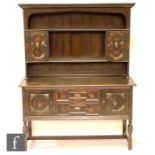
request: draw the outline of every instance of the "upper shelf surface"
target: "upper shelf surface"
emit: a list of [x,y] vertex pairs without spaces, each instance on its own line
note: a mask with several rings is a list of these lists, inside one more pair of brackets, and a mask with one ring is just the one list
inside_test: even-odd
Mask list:
[[24,9],[31,8],[55,8],[59,7],[57,8],[63,7],[61,8],[68,7],[76,8],[81,7],[88,7],[86,8],[92,7],[96,7],[100,8],[105,7],[120,7],[118,8],[123,7],[125,7],[130,8],[134,6],[136,4],[134,3],[112,3],[98,4],[100,3],[96,4],[90,3],[92,4],[19,4],[20,7]]

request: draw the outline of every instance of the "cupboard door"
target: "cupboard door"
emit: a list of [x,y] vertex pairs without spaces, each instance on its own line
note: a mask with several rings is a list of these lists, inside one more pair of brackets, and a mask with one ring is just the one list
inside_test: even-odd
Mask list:
[[131,113],[131,109],[132,105],[131,100],[131,93],[129,89],[125,90],[127,89],[122,90],[121,88],[121,90],[117,89],[110,89],[108,90],[104,90],[103,93],[103,98],[102,102],[103,108],[102,107],[103,111],[103,115],[127,115]]
[[44,115],[49,114],[50,106],[50,101],[49,94],[30,94],[29,97],[29,110],[32,116],[33,115]]
[[122,61],[128,60],[129,58],[129,31],[107,31],[106,34],[106,47],[105,56],[107,60]]
[[26,61],[41,61],[48,60],[49,54],[48,36],[48,32],[46,31],[26,31],[25,34],[25,43],[26,57]]

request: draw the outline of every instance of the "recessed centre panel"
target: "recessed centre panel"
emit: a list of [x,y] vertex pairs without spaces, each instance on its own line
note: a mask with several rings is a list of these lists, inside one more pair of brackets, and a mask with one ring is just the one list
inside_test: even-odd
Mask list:
[[53,58],[103,58],[105,50],[105,32],[64,32],[50,32],[49,35],[49,43],[50,57]]

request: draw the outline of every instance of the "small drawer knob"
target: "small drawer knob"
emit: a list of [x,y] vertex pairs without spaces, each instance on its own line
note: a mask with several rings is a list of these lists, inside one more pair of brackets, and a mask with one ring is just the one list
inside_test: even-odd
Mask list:
[[78,106],[77,106],[75,107],[74,108],[75,111],[80,111],[82,109]]
[[74,96],[77,97],[81,97],[81,94],[77,93],[75,93]]

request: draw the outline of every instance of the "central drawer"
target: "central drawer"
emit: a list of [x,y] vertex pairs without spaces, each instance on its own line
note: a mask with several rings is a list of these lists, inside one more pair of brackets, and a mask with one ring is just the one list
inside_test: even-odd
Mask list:
[[79,91],[71,90],[65,91],[56,91],[55,93],[56,111],[57,115],[99,115],[101,107],[100,109],[100,106],[99,101],[100,93],[99,91],[89,90]]

